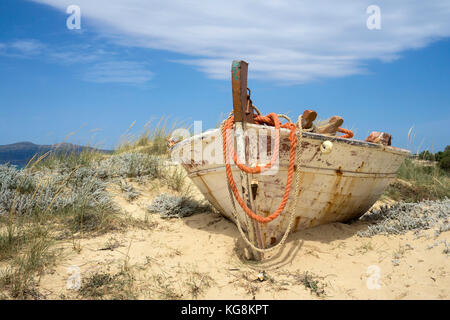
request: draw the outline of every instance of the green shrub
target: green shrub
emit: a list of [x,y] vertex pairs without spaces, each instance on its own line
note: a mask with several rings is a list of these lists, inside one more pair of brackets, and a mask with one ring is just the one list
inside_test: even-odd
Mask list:
[[427,150],[424,151],[419,154],[419,159],[424,160],[435,161],[435,155]]
[[442,152],[438,152],[436,155],[436,159],[439,163],[440,168],[448,172],[450,171],[450,146],[446,146],[445,150]]
[[440,168],[447,171],[450,171],[450,154],[447,156],[442,158],[439,163]]

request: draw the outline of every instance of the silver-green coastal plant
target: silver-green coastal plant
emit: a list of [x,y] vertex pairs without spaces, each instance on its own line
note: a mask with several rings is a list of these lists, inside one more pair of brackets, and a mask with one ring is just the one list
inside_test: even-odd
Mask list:
[[106,215],[119,212],[117,208],[106,190],[106,183],[99,179],[92,168],[79,168],[71,172],[60,174],[47,174],[40,171],[34,172],[28,168],[20,170],[10,165],[0,165],[0,214],[12,214],[20,216],[37,216],[45,214],[58,214],[69,217],[81,223],[90,219],[90,223],[94,223]]
[[435,229],[435,236],[437,236],[442,232],[450,230],[449,218],[450,216],[450,199],[446,199],[433,201],[427,200],[417,203],[397,203],[389,207],[384,205],[380,209],[370,211],[360,218],[360,220],[373,223],[367,227],[367,230],[358,232],[358,236],[369,237],[378,234],[403,234],[409,231],[413,231],[417,234],[423,230]]
[[126,183],[128,182],[121,181],[120,183],[120,187],[123,193],[124,193],[124,197],[129,201],[132,201],[139,197],[140,193],[140,192],[133,187],[133,185]]
[[159,156],[143,153],[122,153],[113,155],[93,165],[96,170],[99,177],[103,179],[116,177],[129,178],[133,178],[143,176],[148,176],[152,178],[160,178],[163,174],[162,160]]
[[151,205],[147,208],[150,213],[158,213],[163,218],[181,218],[190,216],[194,214],[199,213],[206,212],[212,210],[211,205],[201,203],[189,197],[174,195],[170,195],[165,193],[160,195],[154,199]]

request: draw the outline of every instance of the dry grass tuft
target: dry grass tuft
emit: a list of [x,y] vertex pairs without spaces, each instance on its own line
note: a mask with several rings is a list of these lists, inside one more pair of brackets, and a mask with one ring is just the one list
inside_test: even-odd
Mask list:
[[398,179],[390,186],[389,186],[384,195],[396,201],[417,202],[424,200],[436,200],[450,198],[450,175],[435,165],[431,166],[426,166],[408,159],[406,159],[399,169],[398,174]]

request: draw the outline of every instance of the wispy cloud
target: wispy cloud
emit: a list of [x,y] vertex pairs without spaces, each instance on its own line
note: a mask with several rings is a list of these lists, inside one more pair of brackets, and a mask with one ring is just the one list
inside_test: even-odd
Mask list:
[[136,85],[145,83],[151,80],[153,76],[152,72],[147,70],[146,64],[130,61],[112,61],[110,62],[98,63],[85,73],[84,79],[87,81],[99,83],[122,83]]
[[1,54],[13,57],[29,57],[41,54],[46,47],[41,41],[34,39],[20,39],[9,42],[5,43],[0,43],[0,52]]
[[[214,78],[228,78],[231,60],[241,58],[251,62],[251,76],[293,82],[303,82],[326,77],[339,77],[366,72],[366,63],[370,60],[392,61],[399,58],[404,50],[421,48],[438,39],[450,36],[450,1],[395,0],[363,0],[359,1],[349,0],[246,0],[211,1],[189,0],[154,1],[144,0],[77,0],[77,4],[81,7],[82,19],[90,19],[100,34],[109,36],[120,44],[166,50],[184,54],[188,57],[177,62],[190,64]],[[367,6],[377,4],[381,9],[381,30],[367,30]],[[33,0],[64,10],[73,0]]]
[[95,53],[90,53],[82,52],[78,50],[61,50],[49,52],[49,57],[55,61],[64,64],[89,63],[97,61],[102,56]]
[[16,58],[31,58],[40,59],[52,63],[64,65],[76,65],[80,67],[77,70],[83,80],[90,82],[101,83],[117,83],[137,85],[143,84],[151,80],[153,75],[146,64],[130,60],[123,56],[119,56],[116,52],[107,50],[98,45],[86,44],[63,46],[46,45],[38,40],[32,39],[25,39],[4,43],[0,43],[0,55]]
[[25,55],[33,55],[40,54],[45,47],[43,43],[38,40],[32,39],[27,39],[25,40],[17,40],[9,44],[9,47],[11,50],[19,52]]

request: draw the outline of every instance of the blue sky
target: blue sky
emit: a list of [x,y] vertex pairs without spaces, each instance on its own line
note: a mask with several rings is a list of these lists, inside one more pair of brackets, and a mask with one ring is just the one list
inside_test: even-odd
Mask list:
[[[76,132],[68,141],[85,144],[89,143],[107,148],[114,147],[133,121],[137,121],[131,131],[138,134],[147,122],[164,116],[189,124],[202,119],[204,130],[215,126],[222,116],[232,109],[230,72],[232,59],[243,59],[249,62],[249,85],[254,103],[263,113],[276,112],[297,115],[307,108],[315,109],[322,120],[336,114],[345,118],[344,127],[355,130],[357,139],[364,139],[372,130],[392,133],[394,146],[418,150],[442,150],[450,141],[450,5],[425,1],[377,1],[381,11],[381,30],[368,30],[366,26],[366,7],[376,1],[342,1],[337,8],[334,1],[247,1],[240,13],[234,10],[234,2],[175,1],[87,1],[41,0],[31,1],[1,0],[0,5],[0,144],[28,141],[41,144],[61,142],[70,132]],[[78,4],[81,9],[81,30],[69,30],[66,26],[68,4]],[[407,138],[410,127],[415,134],[414,141]]]

